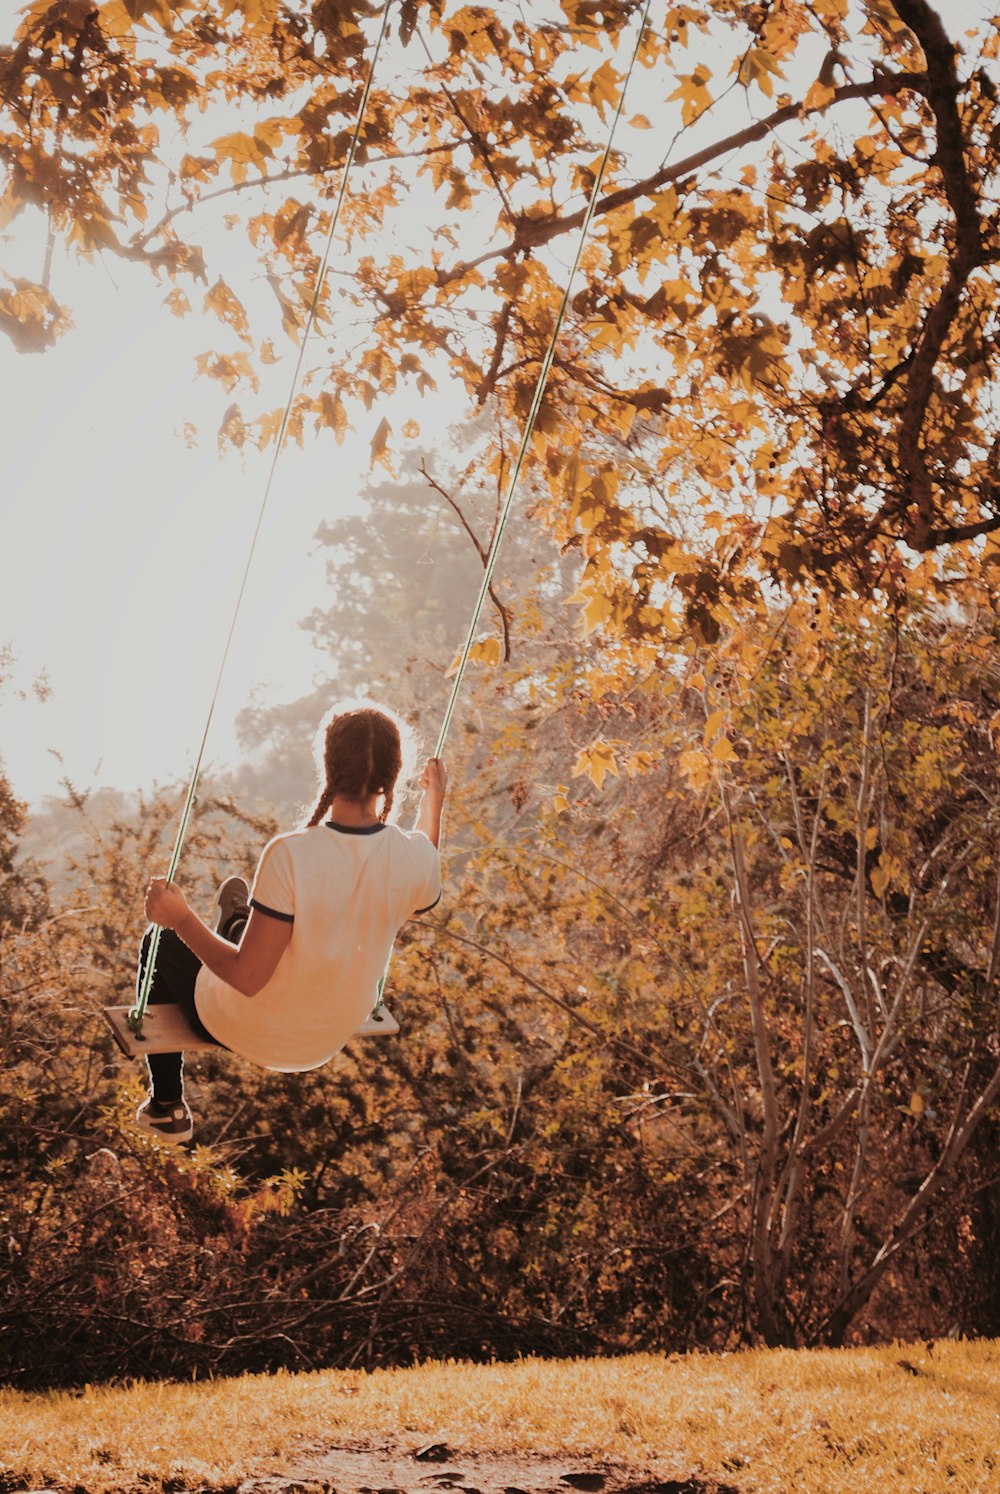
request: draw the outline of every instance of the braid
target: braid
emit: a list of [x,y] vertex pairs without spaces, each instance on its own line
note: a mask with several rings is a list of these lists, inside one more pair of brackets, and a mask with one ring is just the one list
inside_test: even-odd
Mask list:
[[374,795],[383,797],[379,818],[384,823],[392,810],[395,782],[402,768],[403,754],[400,727],[385,710],[365,704],[336,708],[326,719],[317,738],[316,760],[322,786],[320,797],[308,822],[309,827],[319,824],[337,797],[361,803]]
[[320,823],[328,811],[332,803],[333,795],[328,786],[323,791],[308,822],[308,827],[312,827]]

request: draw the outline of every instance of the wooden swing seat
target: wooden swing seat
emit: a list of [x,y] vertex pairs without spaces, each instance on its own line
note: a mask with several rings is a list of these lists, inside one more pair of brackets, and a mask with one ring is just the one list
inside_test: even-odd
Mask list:
[[[138,1033],[130,1026],[128,1018],[132,1008],[126,1005],[104,1008],[104,1014],[116,1043],[124,1056],[131,1059],[151,1054],[184,1051],[208,1051],[220,1048],[221,1044],[196,1032],[182,1007],[171,1003],[158,1003],[147,1007]],[[376,1012],[371,1012],[354,1036],[384,1037],[400,1032],[399,1024],[383,1004]]]

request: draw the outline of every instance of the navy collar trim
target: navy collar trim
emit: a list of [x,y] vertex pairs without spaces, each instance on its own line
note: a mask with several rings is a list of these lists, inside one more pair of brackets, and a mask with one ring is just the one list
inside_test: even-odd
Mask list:
[[384,830],[386,826],[381,822],[366,826],[349,826],[330,820],[325,822],[325,826],[340,833],[352,835],[371,835]]

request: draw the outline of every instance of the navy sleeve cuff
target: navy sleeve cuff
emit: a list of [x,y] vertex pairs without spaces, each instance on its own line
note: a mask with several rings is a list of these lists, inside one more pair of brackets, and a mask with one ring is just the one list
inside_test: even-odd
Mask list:
[[277,920],[289,923],[294,923],[294,914],[282,912],[273,909],[255,899],[250,899],[250,906],[257,911]]

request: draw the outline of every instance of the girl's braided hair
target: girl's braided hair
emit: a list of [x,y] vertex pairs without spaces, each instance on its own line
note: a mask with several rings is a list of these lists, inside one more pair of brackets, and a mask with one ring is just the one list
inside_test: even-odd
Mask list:
[[403,765],[403,733],[398,722],[381,707],[361,703],[335,707],[322,722],[316,740],[316,765],[322,790],[307,824],[313,827],[321,822],[337,796],[360,802],[374,794],[383,797],[378,819],[386,823],[392,808],[395,784]]

